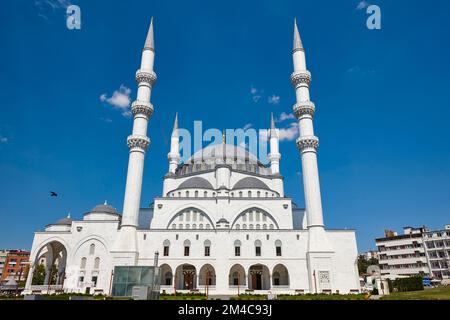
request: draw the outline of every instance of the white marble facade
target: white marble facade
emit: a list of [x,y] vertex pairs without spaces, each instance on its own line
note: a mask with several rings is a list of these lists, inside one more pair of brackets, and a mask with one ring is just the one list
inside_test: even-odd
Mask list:
[[[193,155],[190,159],[180,165],[178,126],[177,118],[172,135],[168,174],[164,177],[162,195],[155,199],[150,207],[140,208],[144,157],[151,140],[146,137],[148,121],[154,111],[149,99],[157,76],[153,70],[154,54],[153,27],[151,23],[142,55],[141,67],[136,74],[138,86],[137,100],[131,105],[134,117],[133,134],[127,138],[130,154],[123,214],[106,203],[97,206],[85,214],[82,220],[74,220],[68,217],[46,226],[45,231],[35,233],[30,259],[32,271],[40,261],[45,261],[47,270],[46,284],[39,286],[31,285],[31,273],[27,280],[25,292],[63,290],[70,292],[110,293],[114,266],[125,265],[153,265],[155,252],[159,252],[159,264],[162,274],[161,289],[167,292],[180,291],[203,291],[208,290],[209,294],[265,293],[269,291],[283,293],[305,293],[328,292],[350,293],[359,291],[355,230],[329,230],[324,228],[317,164],[318,138],[314,135],[313,124],[314,104],[309,101],[310,74],[307,70],[303,46],[295,23],[293,53],[294,71],[291,77],[296,93],[294,112],[299,121],[300,133],[297,145],[301,155],[306,209],[296,207],[291,198],[285,196],[283,180],[279,170],[280,156],[278,148],[278,137],[273,118],[270,133],[270,165],[266,166],[243,148],[224,143],[209,146]],[[57,265],[57,280],[49,285],[52,262]]]

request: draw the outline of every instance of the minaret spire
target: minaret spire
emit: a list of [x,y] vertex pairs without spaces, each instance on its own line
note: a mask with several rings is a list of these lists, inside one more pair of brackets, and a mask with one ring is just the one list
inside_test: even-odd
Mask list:
[[294,31],[293,48],[293,52],[297,51],[298,50],[304,51],[303,45],[302,42],[298,29],[297,23],[297,19],[295,17],[294,20]]
[[172,134],[171,137],[171,144],[170,151],[168,155],[169,167],[169,174],[175,174],[179,162],[181,157],[180,156],[179,147],[180,149],[179,142],[178,121],[178,111],[175,116],[175,117]]
[[269,161],[270,159],[270,164],[272,172],[272,174],[277,175],[281,174],[280,173],[279,164],[281,158],[281,154],[279,152],[279,138],[275,124],[273,113],[271,113],[271,124],[269,133],[270,141],[269,139],[270,147],[270,153],[268,156]]
[[179,136],[178,135],[178,112],[176,112],[174,123],[173,127],[172,136],[175,135]]
[[144,50],[147,50],[146,49],[154,51],[155,48],[154,43],[153,26],[153,17],[151,17],[150,27],[149,28],[146,39],[144,47]]

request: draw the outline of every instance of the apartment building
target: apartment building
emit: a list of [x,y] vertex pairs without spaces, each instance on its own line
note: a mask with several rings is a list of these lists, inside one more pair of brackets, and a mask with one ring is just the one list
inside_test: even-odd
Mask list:
[[0,250],[0,280],[2,277],[3,271],[5,264],[8,251],[6,250]]
[[0,285],[12,278],[17,282],[24,281],[26,277],[29,265],[29,260],[30,252],[22,250],[11,250],[6,253],[6,257],[3,268],[2,274],[0,278]]
[[442,280],[445,279],[450,279],[450,224],[446,224],[442,230],[426,231],[423,234],[423,240],[425,244],[425,249],[428,261],[430,273],[433,278]]
[[385,236],[382,238],[375,239],[379,254],[379,263],[382,275],[399,276],[410,276],[415,275],[430,276],[430,271],[427,259],[422,235],[425,230],[425,226],[421,228],[403,227],[403,234],[397,234],[396,232],[389,230],[385,230]]

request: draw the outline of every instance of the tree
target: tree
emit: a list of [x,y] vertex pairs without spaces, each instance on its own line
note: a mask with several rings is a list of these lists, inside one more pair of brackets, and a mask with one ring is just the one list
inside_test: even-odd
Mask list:
[[377,259],[375,258],[370,258],[368,261],[364,255],[362,255],[358,257],[358,266],[359,274],[361,275],[366,273],[367,271],[368,266],[373,265],[379,265],[379,263]]
[[43,285],[45,280],[45,268],[43,264],[39,264],[35,269],[32,280],[32,285]]

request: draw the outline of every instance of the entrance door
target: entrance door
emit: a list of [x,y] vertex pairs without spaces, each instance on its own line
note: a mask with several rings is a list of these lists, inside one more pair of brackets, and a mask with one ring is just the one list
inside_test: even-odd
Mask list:
[[185,272],[184,275],[183,289],[186,290],[190,290],[194,289],[194,277],[195,273],[187,272]]
[[262,275],[259,273],[253,273],[252,276],[252,289],[255,290],[262,290]]

